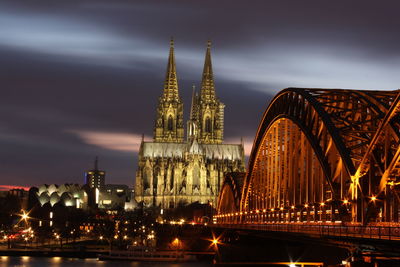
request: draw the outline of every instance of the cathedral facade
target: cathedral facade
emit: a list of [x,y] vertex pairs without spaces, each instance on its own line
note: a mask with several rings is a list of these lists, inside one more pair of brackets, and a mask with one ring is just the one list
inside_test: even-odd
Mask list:
[[216,97],[211,58],[211,45],[208,41],[200,91],[198,94],[193,87],[190,117],[186,124],[187,133],[185,139],[185,126],[183,114],[183,104],[179,92],[174,53],[174,45],[172,39],[171,41],[167,70],[163,91],[157,106],[153,141],[142,141],[140,146],[138,168],[136,174],[135,197],[138,202],[144,201],[145,206],[158,206],[162,208],[171,208],[195,202],[216,204],[218,194],[226,172],[245,171],[244,154],[243,144],[223,144],[224,130],[224,104]]

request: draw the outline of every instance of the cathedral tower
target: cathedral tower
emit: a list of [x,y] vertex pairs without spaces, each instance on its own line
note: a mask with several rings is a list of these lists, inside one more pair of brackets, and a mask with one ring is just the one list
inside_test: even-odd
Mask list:
[[227,172],[245,172],[244,149],[242,144],[223,144],[224,110],[224,104],[220,102],[215,93],[214,81],[211,60],[211,44],[208,42],[200,90],[196,91],[194,87],[190,112],[190,117],[187,123],[187,140],[184,141],[183,108],[182,100],[179,95],[174,55],[173,41],[171,41],[170,51],[165,82],[163,92],[159,99],[153,141],[146,141],[142,139],[138,155],[138,167],[136,173],[135,197],[138,202],[143,202],[145,207],[157,206],[164,209],[174,208],[196,202],[204,204],[211,203],[216,206],[219,192]]
[[179,94],[176,70],[174,52],[174,43],[171,38],[169,57],[167,67],[167,71],[162,95],[159,99],[157,110],[154,134],[154,142],[183,142],[184,135],[183,114],[183,104]]
[[224,109],[225,105],[216,97],[214,81],[211,58],[211,42],[208,41],[202,78],[200,95],[196,101],[197,108],[198,130],[199,143],[212,144],[221,144],[223,140],[224,118]]

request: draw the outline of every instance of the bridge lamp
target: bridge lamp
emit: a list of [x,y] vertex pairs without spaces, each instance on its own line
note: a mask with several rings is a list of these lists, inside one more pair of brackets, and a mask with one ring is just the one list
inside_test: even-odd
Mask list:
[[321,203],[320,204],[321,207],[325,206],[325,203],[323,202]]
[[280,208],[281,212],[284,208],[282,207]]
[[376,201],[377,197],[376,199],[376,196],[371,196],[371,201]]
[[306,204],[304,206],[305,208],[309,208],[307,207],[310,205]]
[[293,205],[290,207],[293,209],[295,209],[295,206]]
[[348,204],[349,202],[346,198],[344,201],[343,199],[343,204]]
[[273,213],[274,209],[274,208],[272,208],[271,210]]

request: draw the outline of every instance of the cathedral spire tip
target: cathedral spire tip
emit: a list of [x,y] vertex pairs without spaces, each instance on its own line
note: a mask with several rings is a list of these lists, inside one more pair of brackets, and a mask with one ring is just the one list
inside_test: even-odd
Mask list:
[[95,157],[94,168],[96,170],[98,170],[98,156]]
[[170,47],[173,48],[174,46],[174,40],[173,36],[171,36],[170,43]]
[[210,38],[207,42],[207,48],[211,48],[211,41]]

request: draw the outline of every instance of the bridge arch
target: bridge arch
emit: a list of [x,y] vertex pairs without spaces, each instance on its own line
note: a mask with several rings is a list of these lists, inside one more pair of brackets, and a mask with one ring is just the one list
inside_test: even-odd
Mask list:
[[217,203],[217,214],[237,214],[240,210],[240,200],[241,200],[243,184],[246,173],[238,172],[226,173],[223,184],[221,188]]
[[[369,91],[334,89],[322,89],[288,88],[278,93],[265,111],[257,131],[249,161],[248,169],[241,194],[240,210],[236,213],[246,215],[239,218],[245,221],[350,221],[364,221],[375,214],[373,220],[398,220],[398,197],[395,176],[400,174],[400,158],[399,139],[400,135],[399,114],[400,110],[399,91]],[[391,187],[392,196],[382,192],[388,183]],[[371,203],[370,199],[379,196],[383,203]],[[224,196],[220,195],[220,203],[224,203]]]

